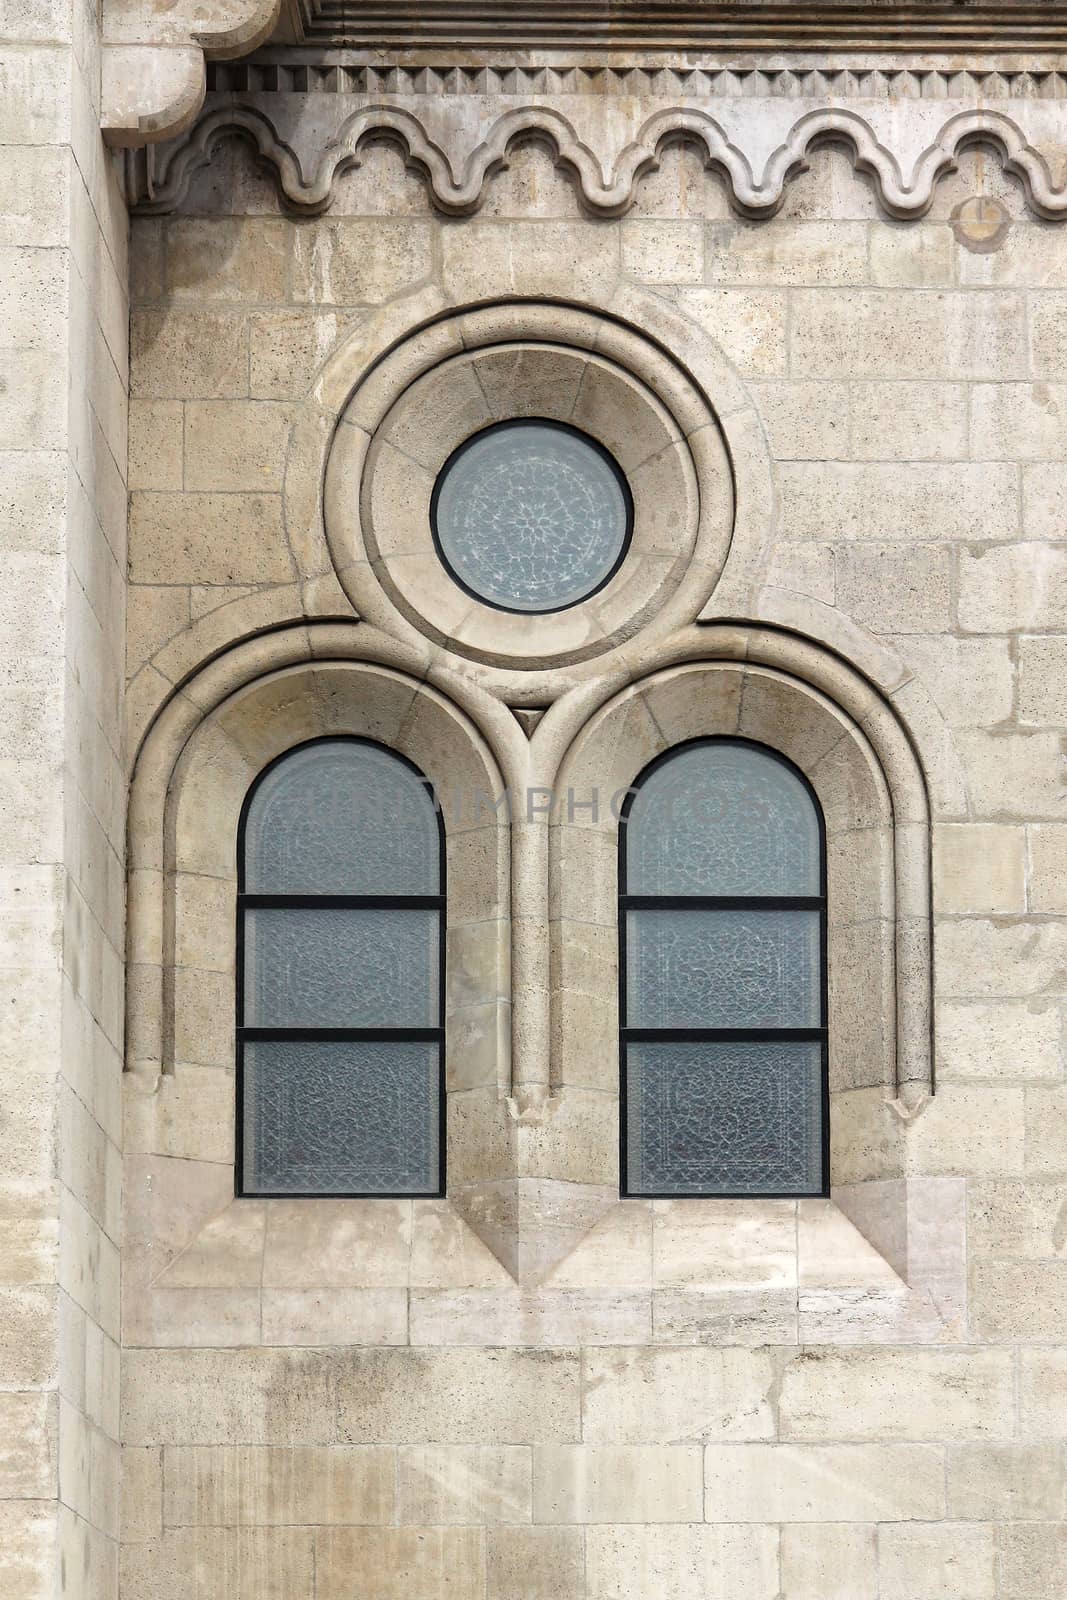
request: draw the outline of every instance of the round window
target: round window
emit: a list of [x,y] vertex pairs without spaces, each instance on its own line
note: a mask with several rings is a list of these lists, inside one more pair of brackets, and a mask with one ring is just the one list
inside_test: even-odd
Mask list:
[[600,445],[571,426],[539,419],[521,419],[496,424],[471,437],[450,456],[436,481],[431,508],[434,537],[443,562],[456,581],[474,597],[500,609],[526,613],[556,612],[579,603],[607,583],[626,553],[632,525],[632,500],[617,462]]

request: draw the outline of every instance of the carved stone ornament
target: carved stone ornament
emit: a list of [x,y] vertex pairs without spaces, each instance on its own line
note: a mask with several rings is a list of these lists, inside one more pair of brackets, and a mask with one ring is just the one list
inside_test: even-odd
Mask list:
[[[729,552],[734,511],[733,478],[727,444],[707,400],[678,364],[647,338],[579,310],[520,301],[444,319],[401,343],[375,366],[370,383],[362,373],[333,435],[323,475],[324,527],[338,579],[359,616],[391,632],[409,630],[481,669],[479,676],[510,697],[533,676],[539,682],[534,699],[554,696],[557,671],[608,658],[637,638],[645,649],[700,611],[714,590]],[[632,508],[632,534],[615,572],[594,592],[564,609],[532,615],[496,609],[462,586],[439,560],[432,531],[434,484],[462,441],[507,418],[527,416],[572,425],[610,457],[626,476]]]
[[[291,52],[274,51],[235,68],[217,67],[202,114],[182,136],[129,157],[127,175],[130,205],[148,214],[181,209],[192,179],[224,140],[241,139],[274,175],[283,204],[296,214],[313,215],[330,209],[339,177],[360,164],[366,143],[385,139],[399,146],[439,212],[460,216],[478,211],[493,175],[507,167],[511,150],[532,138],[549,147],[590,214],[617,218],[634,204],[642,178],[657,169],[663,149],[682,142],[698,150],[707,169],[721,175],[737,213],[757,220],[775,215],[790,181],[806,170],[809,151],[829,143],[844,147],[889,216],[908,221],[928,211],[939,179],[955,170],[959,153],[978,144],[991,150],[1022,187],[1032,210],[1049,221],[1067,217],[1067,187],[1055,179],[1047,157],[1063,147],[1062,74],[859,71],[641,71],[642,86],[629,81],[633,74],[606,70],[595,87],[588,69],[494,69],[495,85],[484,70],[384,68],[329,59],[311,63]],[[696,94],[683,78],[717,80]],[[898,78],[910,78],[913,95],[901,99]],[[673,85],[678,98],[662,101]]]
[[145,4],[142,0],[102,0],[101,123],[105,139],[114,146],[135,148],[180,134],[195,119],[203,103],[206,86],[205,56],[222,59],[247,55],[272,35],[278,19],[280,0],[178,0],[164,7]]
[[[1034,79],[1034,96],[1053,78],[1067,33],[1067,6],[1006,0],[1001,5],[829,3],[809,7],[795,0],[775,4],[651,3],[647,0],[599,0],[577,5],[561,0],[525,5],[512,0],[431,0],[430,5],[393,0],[351,6],[344,0],[178,0],[164,7],[139,0],[103,0],[102,127],[109,144],[135,149],[180,136],[198,116],[208,85],[204,62],[245,57],[267,41],[329,52],[333,64],[356,55],[388,73],[439,79],[457,75],[464,93],[477,92],[479,80],[500,71],[502,59],[519,80],[586,70],[600,78],[592,93],[602,95],[610,72],[627,79],[624,93],[642,95],[647,78],[673,72],[700,93],[705,51],[726,53],[709,68],[749,81],[754,52],[812,52],[812,68],[824,67],[844,50],[858,57],[884,51],[906,62],[922,51],[931,61],[917,76],[964,80],[977,74],[957,71],[960,50],[970,59],[993,52],[1010,66],[1003,79]],[[969,100],[1000,97],[996,83],[964,92]],[[862,72],[873,79],[885,65],[885,55]],[[486,82],[480,92],[513,93],[517,90]],[[899,59],[883,76],[907,79]],[[305,169],[297,188],[312,183],[312,169]],[[285,130],[278,126],[276,143],[285,142]],[[448,184],[434,192],[448,199]]]

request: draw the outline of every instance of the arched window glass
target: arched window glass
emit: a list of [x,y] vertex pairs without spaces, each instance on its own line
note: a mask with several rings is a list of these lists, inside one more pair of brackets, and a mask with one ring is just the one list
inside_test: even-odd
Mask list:
[[239,839],[238,952],[238,1192],[252,1195],[424,1195],[442,1193],[442,992],[444,889],[440,821],[426,782],[408,762],[380,746],[354,738],[331,738],[304,745],[280,758],[260,777],[246,801]]
[[644,773],[624,814],[621,832],[620,910],[624,1190],[633,1195],[810,1195],[827,1189],[825,930],[825,855],[821,812],[808,783],[789,762],[764,747],[734,738],[704,739],[668,753]]

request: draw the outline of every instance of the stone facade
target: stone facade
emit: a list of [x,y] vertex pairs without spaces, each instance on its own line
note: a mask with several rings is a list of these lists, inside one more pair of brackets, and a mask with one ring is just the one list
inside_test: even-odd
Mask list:
[[0,402],[0,560],[3,566],[0,794],[4,979],[0,1034],[4,1082],[0,1206],[0,1587],[5,1596],[114,1595],[118,1579],[120,1452],[119,1388],[125,774],[123,762],[128,320],[127,214],[118,177],[100,142],[99,41],[91,8],[59,2],[2,8],[0,53],[0,292],[4,354]]
[[[1067,1593],[1067,1087],[1065,1083],[1067,604],[1067,62],[1021,6],[956,52],[859,37],[828,51],[783,34],[777,44],[482,42],[361,47],[311,7],[250,58],[203,66],[196,18],[148,19],[110,7],[95,21],[50,12],[34,45],[16,17],[7,62],[3,277],[9,341],[2,465],[8,586],[4,868],[9,976],[0,1312],[0,1589],[17,1600],[1031,1600]],[[236,827],[248,786],[286,748],[331,732],[372,736],[414,761],[444,796],[447,861],[447,1196],[427,1200],[235,1199],[234,1026]],[[804,1200],[619,1199],[617,819],[608,801],[673,744],[721,732],[764,741],[806,773],[827,817],[831,1196]],[[450,582],[429,540],[429,496],[443,461],[477,428],[516,414],[571,420],[613,453],[634,494],[634,540],[615,578],[586,602],[546,618],[492,612]],[[275,19],[218,5],[209,26],[238,57]],[[447,797],[506,791],[521,803],[473,816]]]

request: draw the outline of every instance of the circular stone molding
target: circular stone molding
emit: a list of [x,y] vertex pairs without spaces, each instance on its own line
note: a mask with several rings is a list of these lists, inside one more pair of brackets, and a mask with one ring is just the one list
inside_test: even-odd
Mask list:
[[[516,302],[463,314],[420,330],[395,347],[353,392],[337,427],[327,463],[324,507],[327,537],[339,579],[360,616],[393,632],[397,612],[423,636],[469,661],[528,672],[592,660],[635,636],[658,638],[695,618],[714,587],[729,548],[733,502],[729,461],[715,418],[698,389],[662,350],[631,329],[580,309]],[[632,502],[632,524],[622,557],[603,582],[564,609],[510,610],[485,602],[458,581],[441,557],[433,527],[435,486],[466,442],[504,422],[536,418],[578,431],[618,464]]]

